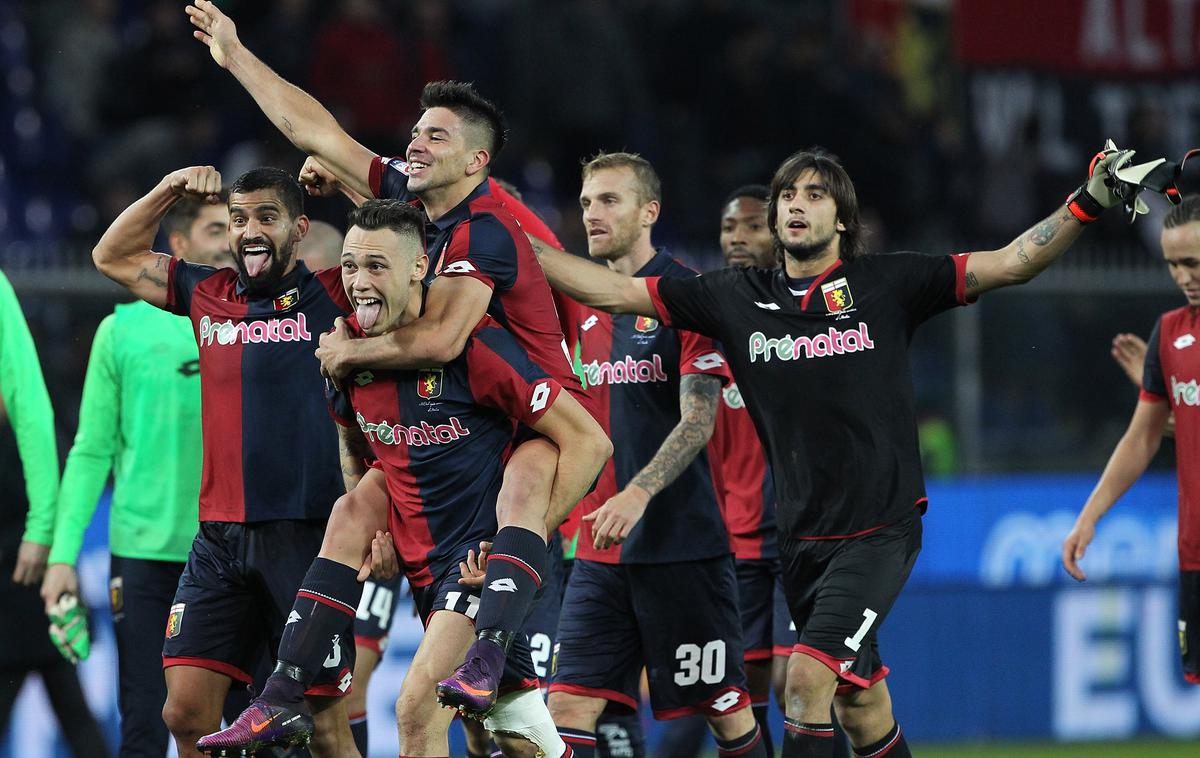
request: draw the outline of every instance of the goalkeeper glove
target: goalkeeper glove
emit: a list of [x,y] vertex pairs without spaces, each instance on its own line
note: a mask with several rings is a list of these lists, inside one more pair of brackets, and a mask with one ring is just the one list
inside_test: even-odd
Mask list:
[[86,659],[90,653],[90,637],[87,624],[86,609],[81,605],[77,596],[69,593],[64,593],[48,612],[51,623],[49,631],[52,640],[65,659],[74,664]]
[[1097,220],[1104,211],[1124,201],[1139,203],[1144,209],[1145,205],[1136,199],[1136,195],[1140,188],[1135,185],[1131,186],[1117,179],[1116,172],[1128,165],[1135,152],[1131,150],[1118,150],[1112,140],[1107,140],[1103,150],[1094,157],[1089,168],[1089,178],[1067,199],[1067,207],[1080,223],[1087,224]]

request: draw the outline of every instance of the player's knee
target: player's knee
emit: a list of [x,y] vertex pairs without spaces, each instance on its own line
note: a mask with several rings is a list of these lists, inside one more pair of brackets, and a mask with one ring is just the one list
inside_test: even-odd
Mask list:
[[408,681],[396,701],[395,708],[396,722],[401,744],[406,745],[424,741],[425,736],[437,730],[434,722],[440,722],[439,713],[445,710],[438,705],[434,696],[433,682],[426,688],[420,688],[420,692],[415,691],[416,688],[407,688]]
[[804,655],[793,655],[788,665],[785,689],[785,703],[789,712],[803,709],[823,701],[827,703],[832,700],[836,687],[837,679],[833,672],[822,663],[814,658]]
[[162,718],[171,734],[182,741],[194,740],[213,730],[208,717],[198,703],[192,702],[180,697],[168,697],[162,709]]
[[868,744],[874,741],[889,730],[894,722],[890,696],[885,686],[881,683],[867,689],[854,691],[848,695],[838,696],[835,701],[835,708],[838,719],[847,733],[856,744]]
[[561,727],[578,728],[588,731],[594,730],[595,724],[605,705],[605,701],[601,699],[576,696],[560,692],[551,692],[547,703],[553,722]]
[[539,754],[539,748],[530,741],[524,738],[497,733],[493,735],[497,746],[507,758],[536,758]]
[[718,739],[727,740],[732,740],[742,736],[753,730],[756,723],[751,707],[746,707],[732,713],[705,717],[711,730]]

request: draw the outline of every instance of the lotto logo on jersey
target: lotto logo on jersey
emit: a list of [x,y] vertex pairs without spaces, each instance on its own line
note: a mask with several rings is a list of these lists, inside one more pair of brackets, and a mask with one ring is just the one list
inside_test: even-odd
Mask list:
[[476,270],[476,269],[468,260],[460,260],[445,266],[441,273],[454,274],[466,274]]
[[634,327],[637,332],[648,333],[656,330],[659,326],[659,322],[655,319],[644,316],[638,316],[635,322]]
[[200,321],[198,342],[201,347],[211,346],[215,343],[220,345],[312,341],[312,336],[306,325],[305,313],[299,313],[293,318],[277,318],[235,323],[231,320],[218,322],[205,315]]
[[417,395],[424,399],[433,399],[439,397],[442,392],[442,387],[443,369],[426,369],[418,372],[417,379]]
[[1178,381],[1175,376],[1171,376],[1171,390],[1174,401],[1176,407],[1183,405],[1190,406],[1200,406],[1200,386],[1195,379],[1185,382]]
[[752,333],[749,338],[749,351],[751,364],[759,360],[765,363],[774,358],[783,361],[817,358],[874,349],[875,345],[870,336],[867,324],[860,322],[857,327],[841,330],[831,327],[828,332],[811,337],[804,336],[793,339],[790,334],[780,338],[768,338],[761,332]]
[[423,420],[419,426],[405,426],[388,422],[367,422],[361,413],[357,413],[356,418],[361,430],[370,442],[391,445],[403,444],[415,447],[427,445],[447,444],[469,435],[469,431],[457,417],[450,417],[449,423],[433,426]]
[[670,380],[663,367],[662,357],[654,353],[649,360],[639,360],[627,355],[623,360],[613,361],[593,361],[582,366],[588,387],[603,384],[627,384],[665,382]]
[[846,278],[842,278],[822,285],[821,289],[829,313],[837,313],[850,308],[853,304],[853,300],[848,283]]

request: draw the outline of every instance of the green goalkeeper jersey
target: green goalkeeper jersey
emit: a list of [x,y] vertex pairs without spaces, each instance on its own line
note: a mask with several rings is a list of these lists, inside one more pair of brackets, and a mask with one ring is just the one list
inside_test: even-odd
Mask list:
[[202,462],[201,398],[198,351],[190,321],[139,301],[121,305],[101,322],[95,335],[85,379],[77,435],[68,455],[60,489],[53,544],[49,562],[74,564],[110,470],[114,481],[110,518],[110,552],[119,557],[184,562],[198,527],[198,503]]

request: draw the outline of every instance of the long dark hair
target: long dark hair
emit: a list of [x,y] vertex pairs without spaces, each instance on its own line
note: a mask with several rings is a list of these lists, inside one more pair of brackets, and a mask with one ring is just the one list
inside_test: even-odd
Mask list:
[[840,259],[848,261],[866,254],[865,240],[867,231],[861,220],[854,185],[836,156],[818,147],[793,153],[779,166],[772,179],[767,212],[771,231],[777,253],[782,257],[785,251],[777,227],[777,212],[780,194],[784,188],[794,185],[801,175],[811,170],[819,174],[828,188],[837,208],[837,220],[844,226],[839,243]]

